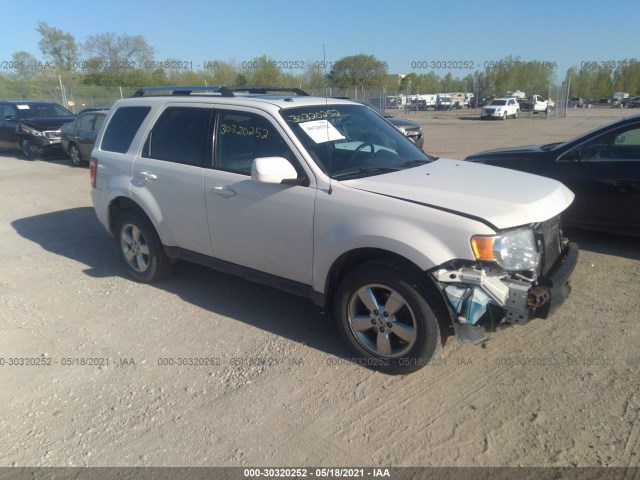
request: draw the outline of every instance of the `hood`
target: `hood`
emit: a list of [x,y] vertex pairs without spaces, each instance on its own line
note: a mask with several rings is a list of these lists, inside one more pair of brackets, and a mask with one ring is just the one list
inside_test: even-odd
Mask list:
[[528,146],[510,147],[495,149],[479,152],[470,156],[471,157],[477,157],[485,155],[508,154],[518,154],[530,152],[539,152],[544,151],[541,149],[542,145],[530,145]]
[[341,183],[349,187],[425,205],[477,219],[498,229],[504,229],[544,221],[564,211],[573,201],[574,195],[568,188],[555,180],[507,169],[455,160],[440,159],[422,166],[371,177],[341,181]]
[[36,129],[40,131],[51,130],[55,130],[59,129],[62,125],[73,122],[76,117],[74,116],[64,116],[62,117],[40,117],[26,118],[22,119],[20,123],[31,127]]
[[421,125],[416,122],[406,119],[394,117],[385,117],[390,123],[399,128],[419,129]]

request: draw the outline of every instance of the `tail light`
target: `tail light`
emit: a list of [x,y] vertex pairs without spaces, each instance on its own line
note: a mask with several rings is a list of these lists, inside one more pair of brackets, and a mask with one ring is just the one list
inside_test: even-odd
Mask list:
[[97,174],[98,160],[95,158],[91,158],[90,161],[90,174],[91,184],[92,188],[96,188],[96,180]]

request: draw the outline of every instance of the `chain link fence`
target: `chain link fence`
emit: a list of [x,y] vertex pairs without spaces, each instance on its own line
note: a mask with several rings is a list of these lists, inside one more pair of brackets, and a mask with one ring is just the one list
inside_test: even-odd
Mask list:
[[[311,95],[351,99],[369,103],[383,110],[402,111],[407,114],[414,112],[430,110],[466,110],[477,106],[475,99],[483,99],[482,92],[417,92],[409,93],[399,90],[352,88],[341,89],[328,87],[320,89],[304,89]],[[32,100],[37,99],[54,101],[65,106],[74,113],[90,107],[109,107],[117,100],[131,96],[138,87],[113,87],[74,85],[65,85],[61,82],[52,81],[44,83],[20,85],[9,83],[0,83],[0,98],[23,100]],[[532,86],[526,91],[504,92],[518,97],[521,107],[521,114],[526,116],[534,114],[530,104],[532,98],[536,95],[550,102],[546,118],[565,117],[568,103],[568,85],[561,83],[539,88]]]

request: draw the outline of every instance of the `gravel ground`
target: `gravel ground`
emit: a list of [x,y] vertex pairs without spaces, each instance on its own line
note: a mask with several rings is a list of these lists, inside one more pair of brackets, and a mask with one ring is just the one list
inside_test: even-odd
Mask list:
[[[112,241],[96,220],[90,201],[88,169],[71,167],[67,158],[29,162],[13,152],[0,153],[0,364],[0,466],[637,466],[640,459],[640,352],[640,248],[639,240],[609,235],[569,232],[583,249],[569,300],[552,318],[492,333],[486,348],[464,346],[449,337],[440,358],[410,376],[386,376],[348,362],[350,356],[329,319],[310,302],[193,265],[180,264],[171,278],[152,286],[131,282],[115,255]],[[548,120],[541,116],[486,123],[463,112],[409,114],[424,125],[428,152],[458,159],[476,151],[501,146],[551,142],[570,138],[625,114],[615,109],[570,110],[567,118]],[[184,357],[199,365],[176,365]],[[18,360],[32,365],[12,366]]]

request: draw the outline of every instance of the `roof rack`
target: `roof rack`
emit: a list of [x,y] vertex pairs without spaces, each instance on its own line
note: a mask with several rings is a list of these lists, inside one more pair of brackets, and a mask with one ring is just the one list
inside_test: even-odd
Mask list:
[[182,95],[187,96],[191,95],[194,92],[211,92],[218,93],[222,96],[227,97],[231,97],[235,96],[229,88],[220,86],[161,86],[157,87],[144,87],[137,90],[131,97],[143,97],[150,93],[156,93],[158,96],[163,94],[155,92],[169,92],[169,95],[178,96]]
[[294,93],[298,96],[309,96],[309,94],[301,89],[297,88],[280,87],[258,86],[229,86],[231,87],[225,87],[234,92],[244,92],[252,94],[267,94],[273,92],[275,93],[280,92],[289,92]]

